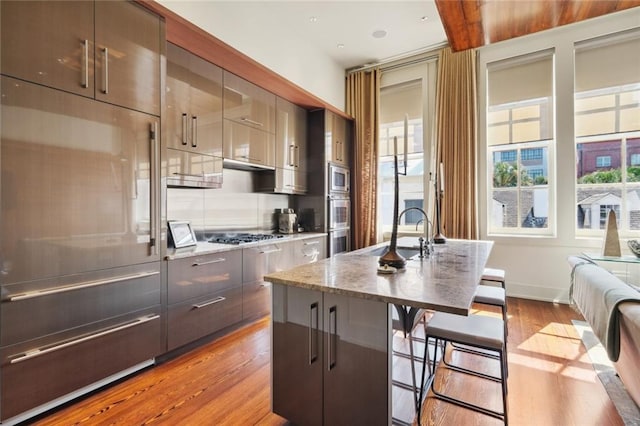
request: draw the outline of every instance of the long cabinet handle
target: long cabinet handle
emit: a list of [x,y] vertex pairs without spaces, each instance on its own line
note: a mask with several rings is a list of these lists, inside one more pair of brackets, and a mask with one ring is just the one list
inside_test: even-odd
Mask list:
[[243,122],[259,126],[261,127],[265,125],[264,124],[260,122],[252,120],[246,117],[242,117],[240,120]]
[[306,246],[315,245],[319,245],[320,243],[320,241],[315,240],[317,241],[304,242],[305,247]]
[[295,159],[295,167],[300,167],[300,153],[299,146],[296,145],[295,148],[295,154],[296,152]]
[[154,121],[155,122],[150,123],[150,172],[150,186],[151,190],[150,197],[150,240],[149,242],[151,255],[154,256],[158,255],[158,246],[157,242],[158,234],[158,217],[159,208],[158,195],[160,191],[158,170],[159,166],[159,162],[158,123]]
[[32,291],[19,294],[13,296],[8,299],[9,302],[13,302],[28,299],[66,292],[81,289],[99,286],[134,279],[138,279],[156,275],[160,272],[154,271],[152,272],[146,272],[120,276],[112,278],[92,281],[87,281],[71,285],[49,289]]
[[188,142],[187,141],[188,136],[187,135],[187,128],[188,124],[187,123],[188,119],[186,113],[182,113],[182,137],[181,141],[182,145],[186,146]]
[[84,41],[83,39],[83,55],[82,78],[82,87],[84,88],[88,88],[89,86],[88,82],[89,76],[88,66],[89,60],[88,56],[89,52],[88,53],[89,42],[86,38]]
[[198,141],[197,130],[197,116],[192,116],[192,133],[191,146],[196,149]]
[[103,49],[103,59],[104,63],[103,76],[103,88],[102,92],[105,94],[108,94],[108,79],[109,81],[108,74],[108,55],[109,55],[107,46]]
[[276,248],[269,250],[260,250],[259,253],[262,254],[268,254],[272,253],[279,252],[283,249],[277,247]]
[[[315,302],[310,305],[309,312],[308,341],[309,339],[309,365],[312,365],[318,358],[318,341],[317,341],[319,333],[318,334],[319,316],[319,309],[318,302]],[[315,327],[314,324],[314,319],[315,321]]]
[[329,310],[329,328],[327,336],[328,344],[328,350],[327,365],[328,371],[332,370],[336,365],[336,350],[337,342],[335,341],[337,336],[337,306],[332,306]]
[[225,262],[226,260],[226,258],[217,258],[212,260],[203,262],[195,262],[191,265],[194,267],[201,266],[218,263]]
[[192,305],[194,309],[198,309],[214,304],[224,301],[226,298],[222,296],[220,296],[211,300],[198,304],[196,304]]
[[127,329],[136,326],[155,320],[161,317],[157,314],[153,314],[138,318],[132,322],[130,322],[92,334],[76,339],[46,347],[27,351],[12,358],[10,364],[18,363],[72,346],[91,340]]
[[205,177],[204,173],[200,174],[193,174],[187,173],[173,172],[173,175],[181,176],[194,177],[201,178]]

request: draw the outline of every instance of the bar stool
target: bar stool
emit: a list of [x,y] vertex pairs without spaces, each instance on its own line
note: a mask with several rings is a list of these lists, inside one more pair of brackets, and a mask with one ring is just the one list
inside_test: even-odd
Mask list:
[[[500,366],[500,378],[490,375],[447,363],[443,354],[441,361],[450,369],[501,383],[502,390],[503,412],[497,411],[446,395],[435,389],[436,350],[432,361],[428,349],[424,355],[424,363],[430,365],[429,371],[434,371],[430,379],[430,388],[436,398],[478,412],[503,420],[506,426],[508,424],[507,383],[508,366],[503,321],[498,318],[477,315],[465,316],[440,312],[436,312],[427,324],[426,339],[435,339],[436,349],[442,340],[444,349],[448,342],[461,344],[479,349],[496,353],[495,358],[499,360]],[[424,385],[420,391],[419,401],[421,406],[424,395]],[[423,369],[422,384],[425,379],[425,369]],[[483,352],[477,352],[481,356],[488,356]],[[418,416],[418,424],[420,424],[420,406]]]
[[508,335],[508,325],[506,293],[504,288],[483,285],[479,285],[473,300],[474,303],[500,307],[502,312],[502,317],[504,324],[505,339]]
[[500,283],[502,288],[506,290],[505,271],[501,269],[488,268],[484,268],[482,278],[481,276],[481,281],[485,281],[496,282]]
[[[419,408],[418,398],[421,387],[417,387],[415,372],[415,362],[424,363],[422,358],[414,354],[414,341],[424,341],[426,346],[426,339],[421,339],[414,336],[413,333],[418,324],[422,323],[425,329],[426,334],[426,324],[425,315],[428,310],[399,305],[394,305],[395,309],[392,315],[392,326],[393,330],[403,332],[404,337],[409,339],[409,354],[394,350],[394,355],[410,359],[411,365],[412,384],[410,385],[396,380],[392,380],[392,384],[407,390],[412,390],[414,397],[414,406],[416,410]],[[424,371],[425,364],[422,365]]]

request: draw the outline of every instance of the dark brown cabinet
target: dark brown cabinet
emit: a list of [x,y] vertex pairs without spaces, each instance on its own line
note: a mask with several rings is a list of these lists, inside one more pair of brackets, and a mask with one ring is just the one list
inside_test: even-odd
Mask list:
[[272,334],[272,406],[274,412],[295,424],[314,425],[358,424],[377,425],[391,424],[390,365],[390,336],[388,330],[390,311],[387,303],[310,290],[291,286],[273,285]]
[[273,168],[275,164],[275,95],[231,73],[224,71],[224,109],[223,144],[224,158],[237,162],[251,164],[261,167]]
[[307,158],[307,114],[306,110],[281,98],[277,98],[276,105],[276,155],[275,192],[297,194],[305,194],[307,190],[307,170],[306,166]]
[[215,332],[242,320],[242,250],[233,250],[219,253],[173,260],[168,263],[168,349],[171,350]]
[[160,56],[162,29],[160,18],[135,3],[120,1],[1,1],[1,31],[3,43],[1,73],[18,78],[155,115],[160,116]]

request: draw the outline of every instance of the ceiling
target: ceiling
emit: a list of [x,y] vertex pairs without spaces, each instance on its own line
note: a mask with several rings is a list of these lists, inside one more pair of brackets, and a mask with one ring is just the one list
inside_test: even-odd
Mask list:
[[[213,13],[231,16],[241,16],[243,23],[258,27],[267,34],[275,33],[297,38],[325,53],[344,69],[387,61],[423,51],[445,43],[448,35],[450,44],[455,51],[479,46],[640,5],[640,0],[414,0],[410,1],[394,0],[387,1],[365,0],[312,1],[308,0],[262,1],[239,1],[203,0],[197,13]],[[216,34],[215,28],[203,28],[211,33]]]

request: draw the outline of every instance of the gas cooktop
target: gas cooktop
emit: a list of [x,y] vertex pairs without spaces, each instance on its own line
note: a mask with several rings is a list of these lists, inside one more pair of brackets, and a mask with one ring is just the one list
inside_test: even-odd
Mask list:
[[218,233],[212,235],[207,241],[213,243],[228,244],[232,244],[236,245],[246,243],[271,240],[277,239],[284,238],[284,235],[270,234],[263,234],[241,233]]

